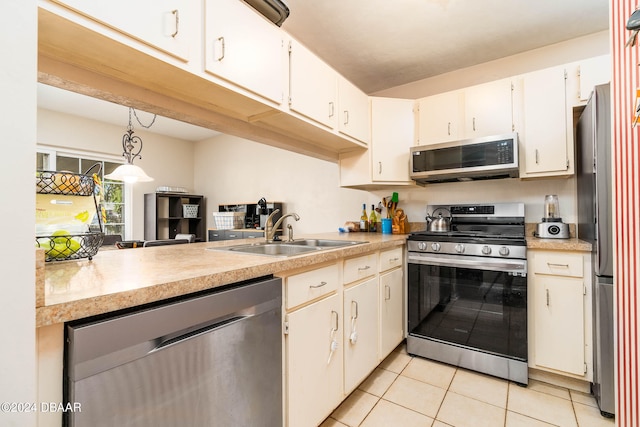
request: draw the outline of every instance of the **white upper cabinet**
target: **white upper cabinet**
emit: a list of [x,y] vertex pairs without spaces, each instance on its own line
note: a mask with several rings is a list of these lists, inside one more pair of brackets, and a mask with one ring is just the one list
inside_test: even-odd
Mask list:
[[512,83],[510,79],[505,79],[474,86],[465,89],[465,109],[464,113],[465,117],[465,125],[464,134],[465,138],[472,138],[509,133],[513,131]]
[[345,154],[340,159],[340,180],[341,186],[348,187],[371,188],[383,185],[412,185],[413,181],[409,180],[409,151],[413,143],[415,130],[414,119],[415,100],[390,98],[370,97],[371,143],[368,150],[362,152]]
[[454,141],[462,139],[463,132],[462,113],[464,106],[464,94],[462,90],[443,93],[418,100],[418,122],[419,124],[417,145],[427,145],[435,143]]
[[521,178],[557,176],[567,176],[573,174],[573,139],[567,125],[569,112],[567,107],[566,92],[566,75],[564,67],[554,67],[522,75],[522,124],[519,130],[520,141],[522,148],[520,174]]
[[588,101],[589,97],[592,92],[594,87],[601,84],[605,84],[611,81],[611,70],[612,66],[611,61],[611,57],[609,54],[583,60],[578,63],[579,80],[579,100],[584,102]]
[[338,99],[339,115],[338,120],[339,132],[352,137],[364,143],[369,143],[369,132],[370,126],[368,102],[368,96],[358,88],[343,77],[338,76]]
[[409,182],[409,151],[413,142],[414,126],[414,100],[386,98],[371,98],[372,143],[371,152],[372,180],[380,182]]
[[292,40],[289,54],[290,58],[289,103],[290,109],[330,128],[335,128],[338,113],[337,98],[337,73],[318,57],[297,41]]
[[178,0],[138,0],[134,1],[124,0],[99,1],[95,0],[56,0],[56,2],[72,9],[77,12],[120,32],[182,60],[186,61],[190,60],[190,45],[196,39],[195,31],[197,23],[197,11],[195,2],[185,2]]
[[496,81],[427,97],[418,100],[418,128],[417,145],[425,145],[509,133],[513,131],[513,114],[512,87],[511,78]]
[[285,33],[244,3],[237,0],[207,0],[205,6],[206,10],[205,33],[205,67],[206,71],[261,96],[278,104],[283,104],[286,73],[286,59]]

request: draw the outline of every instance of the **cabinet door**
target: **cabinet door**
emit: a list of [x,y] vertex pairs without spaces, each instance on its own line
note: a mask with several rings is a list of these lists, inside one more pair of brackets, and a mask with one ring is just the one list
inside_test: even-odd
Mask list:
[[596,85],[605,84],[611,81],[611,72],[612,64],[610,55],[604,55],[580,61],[579,66],[579,101],[587,101]]
[[585,366],[584,283],[582,279],[554,276],[545,276],[535,275],[535,286],[534,315],[535,323],[535,361],[537,365],[581,376],[585,374]]
[[338,75],[338,103],[339,109],[338,126],[339,132],[352,137],[364,143],[369,143],[369,111],[368,96],[350,82]]
[[[342,314],[341,299],[339,293],[293,312],[287,315],[288,333],[285,337],[287,376],[286,380],[287,388],[286,406],[288,426],[294,427],[317,427],[342,400],[343,379]],[[332,339],[337,343],[332,355]]]
[[378,278],[374,278],[344,290],[344,394],[349,394],[374,370],[378,363]]
[[393,351],[404,338],[403,319],[403,269],[397,269],[380,275],[380,345],[379,358],[382,360]]
[[524,168],[525,174],[535,174],[531,176],[548,176],[566,174],[568,169],[567,128],[567,118],[565,86],[565,72],[564,67],[556,67],[523,75],[523,114],[524,128],[520,135],[524,153]]
[[464,89],[465,117],[465,129],[464,134],[465,138],[471,138],[503,134],[512,132],[513,126],[512,89],[511,79],[504,79],[488,83],[471,87]]
[[463,130],[461,126],[464,104],[463,91],[453,91],[420,99],[418,105],[419,110],[418,117],[419,128],[418,139],[418,145],[426,145],[463,139],[462,134]]
[[338,110],[336,93],[337,87],[337,73],[319,58],[297,41],[292,40],[289,56],[290,60],[290,86],[289,103],[290,109],[331,128],[335,128],[336,118]]
[[206,0],[206,45],[205,65],[206,71],[277,103],[282,103],[285,74],[285,63],[286,59],[283,32],[244,3],[236,0]]
[[118,0],[103,1],[75,0],[59,0],[58,2],[68,6],[78,12],[134,38],[139,40],[185,61],[189,61],[189,46],[194,40],[194,30],[197,23],[196,14],[197,10],[193,9],[193,3],[176,0],[150,0],[140,1]]
[[371,98],[371,116],[372,132],[371,139],[372,177],[373,181],[389,181],[398,182],[409,181],[409,150],[413,143],[414,133],[414,115],[413,111],[414,101],[412,100],[385,98]]

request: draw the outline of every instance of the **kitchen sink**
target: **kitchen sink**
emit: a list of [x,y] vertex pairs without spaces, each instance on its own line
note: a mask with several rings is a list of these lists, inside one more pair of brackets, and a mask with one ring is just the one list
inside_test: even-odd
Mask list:
[[256,254],[276,256],[291,256],[319,250],[317,247],[292,245],[288,244],[275,243],[265,244],[240,245],[227,248],[229,251]]
[[224,246],[207,248],[207,250],[222,251],[281,257],[286,257],[298,255],[311,252],[315,252],[347,246],[365,243],[368,242],[321,239],[307,239],[290,242],[260,242],[249,244],[244,244],[229,246]]
[[291,242],[287,242],[288,245],[297,245],[314,247],[325,248],[335,248],[339,247],[355,245],[368,242],[354,241],[337,240],[323,239],[306,239],[304,240],[298,240]]

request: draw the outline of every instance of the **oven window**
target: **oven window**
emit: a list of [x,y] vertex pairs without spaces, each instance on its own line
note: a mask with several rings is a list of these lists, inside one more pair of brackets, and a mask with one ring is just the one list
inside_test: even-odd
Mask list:
[[527,359],[527,347],[526,278],[499,271],[490,271],[462,268],[409,264],[408,316],[410,334],[523,360]]

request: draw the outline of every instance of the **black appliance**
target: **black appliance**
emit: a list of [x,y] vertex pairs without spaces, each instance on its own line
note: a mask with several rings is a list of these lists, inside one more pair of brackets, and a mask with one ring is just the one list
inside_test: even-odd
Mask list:
[[428,231],[413,233],[408,237],[408,326],[407,351],[411,354],[478,371],[524,384],[528,384],[527,313],[527,271],[524,204],[520,203],[427,206],[427,211],[446,210],[451,213],[450,231]]
[[518,177],[519,173],[518,148],[518,137],[516,132],[504,135],[500,135],[414,147],[410,148],[411,162],[410,177],[419,184],[456,181]]
[[596,86],[577,123],[576,132],[578,223],[577,234],[579,238],[592,244],[593,286],[593,322],[594,374],[592,390],[603,416],[613,416],[615,412],[614,389],[614,340],[613,293],[614,289],[613,262],[612,194],[610,100],[610,89],[608,84]]

